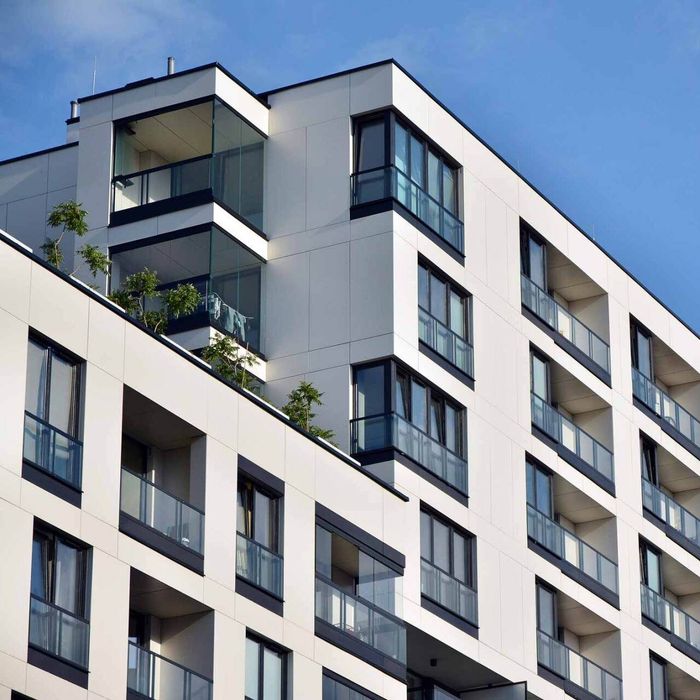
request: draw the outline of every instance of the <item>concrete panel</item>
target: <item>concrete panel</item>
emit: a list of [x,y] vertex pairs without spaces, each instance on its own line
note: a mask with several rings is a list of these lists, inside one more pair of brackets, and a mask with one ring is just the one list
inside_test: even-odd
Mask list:
[[350,250],[347,244],[318,249],[311,253],[309,259],[310,270],[309,291],[309,348],[313,349],[348,342],[350,329]]
[[0,204],[31,198],[41,194],[45,194],[47,190],[49,156],[46,154],[24,159],[0,166]]

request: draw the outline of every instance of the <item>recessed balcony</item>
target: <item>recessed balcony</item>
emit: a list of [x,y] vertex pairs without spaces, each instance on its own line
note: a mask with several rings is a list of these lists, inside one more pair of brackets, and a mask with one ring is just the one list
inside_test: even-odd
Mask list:
[[283,559],[280,554],[237,531],[236,538],[236,574],[255,586],[281,599],[283,594]]

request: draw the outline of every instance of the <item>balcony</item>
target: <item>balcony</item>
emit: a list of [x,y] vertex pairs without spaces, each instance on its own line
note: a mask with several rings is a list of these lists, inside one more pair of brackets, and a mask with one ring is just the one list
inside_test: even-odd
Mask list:
[[115,123],[115,155],[112,185],[112,226],[215,200],[258,231],[262,228],[264,138],[224,104],[215,98],[186,107],[174,108],[153,116]]
[[283,560],[281,556],[260,544],[246,537],[238,531],[236,543],[236,574],[252,584],[281,599],[283,595]]
[[168,700],[172,699],[193,700],[210,700],[212,696],[212,684],[211,680],[154,652],[129,642],[128,649],[128,662],[127,685],[129,695],[133,694],[139,698],[147,698],[151,700]]
[[670,528],[673,539],[697,556],[700,552],[700,520],[688,510],[646,479],[642,479],[642,495],[643,507]]
[[89,635],[89,622],[53,604],[32,595],[30,600],[29,645],[41,651],[59,658],[84,670],[88,669]]
[[672,644],[680,642],[681,650],[686,645],[695,653],[691,654],[697,661],[700,654],[700,622],[678,607],[642,583],[640,586],[642,615],[653,622],[659,627],[669,632],[672,638]]
[[82,482],[82,443],[64,432],[59,430],[28,412],[25,412],[24,425],[23,452],[23,461],[65,484],[76,491],[80,491]]
[[521,297],[523,306],[555,332],[575,349],[581,353],[599,368],[604,375],[609,378],[610,372],[609,347],[606,341],[599,336],[578,319],[568,310],[526,276],[521,274]]
[[439,569],[426,560],[421,559],[421,594],[442,607],[460,617],[476,627],[478,623],[478,596],[476,590],[468,587],[462,582]]
[[[532,392],[531,398],[532,424],[558,445],[566,450],[591,471],[583,470],[587,475],[602,481],[609,487],[614,484],[614,469],[612,452],[605,447],[597,440],[552,406]],[[577,462],[573,466],[579,466]]]
[[394,413],[351,420],[351,452],[356,454],[389,448],[394,448],[461,493],[466,495],[468,479],[466,458],[456,454],[408,421]]
[[614,562],[555,521],[528,505],[527,510],[527,519],[528,537],[559,559],[566,563],[591,580],[611,593],[617,600],[618,592],[618,567]]
[[622,700],[622,683],[621,679],[559,641],[538,630],[537,635],[537,652],[538,664],[557,676],[601,700]]
[[461,337],[424,309],[419,307],[419,339],[452,365],[470,377],[474,378],[474,353],[472,345],[466,340]]
[[406,633],[403,621],[363,599],[344,591],[329,581],[316,576],[315,614],[317,618],[332,627],[402,665],[406,663]]
[[464,247],[463,223],[394,165],[366,170],[351,175],[352,205],[359,205],[391,199],[399,203],[453,249],[463,255]]

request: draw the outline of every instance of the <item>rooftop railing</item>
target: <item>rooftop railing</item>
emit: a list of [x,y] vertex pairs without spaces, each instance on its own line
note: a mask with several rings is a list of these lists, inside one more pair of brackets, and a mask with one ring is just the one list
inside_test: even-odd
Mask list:
[[419,338],[438,354],[470,377],[474,377],[473,358],[474,351],[471,344],[425,310],[419,307]]
[[649,619],[695,649],[700,651],[700,622],[642,583],[640,584],[641,592],[641,603],[642,615]]
[[201,675],[154,652],[129,642],[128,647],[127,687],[131,691],[150,700],[211,700],[212,694],[212,681]]
[[64,432],[28,412],[25,412],[24,425],[23,452],[23,459],[54,477],[65,482],[75,489],[80,489],[82,478],[82,443]]
[[236,574],[254,585],[265,590],[279,598],[282,598],[283,578],[283,559],[279,554],[238,532],[236,543]]
[[560,444],[573,453],[594,470],[610,481],[614,481],[613,455],[609,450],[570,420],[561,414],[552,406],[535,394],[531,392],[532,423],[553,440]]
[[457,454],[402,417],[393,413],[351,420],[352,453],[359,453],[392,447],[404,453],[413,460],[462,493],[467,493],[467,460]]
[[685,539],[694,545],[700,548],[700,520],[689,511],[649,481],[643,478],[642,485],[643,507],[679,533]]
[[557,557],[568,563],[615,594],[618,594],[618,568],[615,563],[556,522],[534,508],[527,504],[527,520],[528,536]]
[[556,301],[555,299],[525,275],[521,273],[521,296],[523,305],[542,321],[556,331],[607,373],[610,373],[609,347],[607,343]]
[[316,576],[316,592],[315,613],[317,618],[402,664],[406,664],[406,632],[404,622],[359,597],[343,591],[334,584]]
[[69,662],[83,669],[87,669],[88,665],[89,639],[89,622],[54,604],[32,595],[30,602],[29,641],[30,645]]
[[421,559],[421,593],[439,605],[474,625],[478,624],[478,597],[477,592],[462,582],[436,567],[425,559]]
[[537,648],[538,663],[553,673],[567,680],[583,689],[600,700],[622,700],[622,683],[621,679],[538,629],[537,636],[538,641]]
[[463,223],[403,172],[393,165],[376,168],[356,173],[351,176],[352,205],[363,204],[390,198],[399,202],[453,248],[464,254],[464,244]]
[[193,506],[161,489],[151,482],[123,467],[121,474],[121,511],[179,544],[198,553],[203,555],[204,513]]
[[658,416],[667,422],[694,445],[700,448],[700,421],[657,386],[648,378],[635,368],[632,368],[633,395]]

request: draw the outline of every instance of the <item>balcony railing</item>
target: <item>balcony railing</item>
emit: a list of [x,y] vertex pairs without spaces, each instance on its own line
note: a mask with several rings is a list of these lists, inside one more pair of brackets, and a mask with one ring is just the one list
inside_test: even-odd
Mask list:
[[643,507],[679,533],[684,538],[696,546],[700,548],[700,520],[689,511],[646,479],[642,479],[642,485]]
[[399,169],[392,165],[368,170],[353,174],[351,178],[352,200],[353,206],[391,198],[399,202],[452,247],[461,253],[464,253],[463,223]]
[[622,700],[622,683],[621,679],[538,629],[537,636],[538,641],[537,648],[538,663],[553,673],[582,688],[593,696],[602,700]]
[[554,521],[528,504],[527,509],[527,520],[528,536],[557,557],[568,563],[615,594],[618,594],[618,568],[615,563]]
[[641,605],[642,615],[646,617],[700,652],[700,622],[642,583],[641,588]]
[[332,583],[316,576],[316,594],[315,611],[316,617],[337,629],[371,647],[384,655],[405,665],[406,659],[406,636],[405,625],[401,620],[356,596],[346,593]]
[[467,461],[402,417],[394,413],[351,420],[352,453],[359,453],[392,447],[402,452],[419,464],[462,493],[467,493]]
[[283,560],[280,555],[238,532],[237,536],[236,557],[236,574],[254,585],[265,590],[279,598],[282,598],[283,578]]
[[648,378],[635,368],[632,368],[633,395],[658,416],[667,422],[693,444],[700,449],[700,421],[659,388]]
[[557,302],[545,291],[538,286],[529,278],[524,273],[521,277],[521,296],[523,305],[541,320],[561,335],[606,372],[610,373],[609,352],[609,347],[607,343]]
[[561,414],[552,406],[532,392],[531,399],[532,423],[552,439],[573,453],[594,470],[610,481],[614,481],[613,455],[609,450],[570,420]]
[[467,586],[462,582],[439,569],[425,559],[421,559],[421,593],[439,605],[474,625],[478,624],[478,599],[477,592]]
[[441,356],[470,377],[474,377],[473,360],[473,346],[425,310],[419,307],[419,338]]
[[179,544],[200,554],[203,554],[204,513],[193,506],[159,488],[146,479],[122,467],[121,480],[121,511]]
[[129,641],[128,650],[128,663],[127,686],[130,691],[151,700],[211,700],[212,694],[212,681],[197,673]]
[[74,438],[52,426],[28,412],[25,412],[24,426],[23,459],[54,477],[69,484],[73,488],[80,489],[82,477],[82,443]]
[[458,696],[456,696],[436,686],[419,688],[409,689],[407,692],[407,700],[459,700]]
[[89,622],[53,604],[32,595],[30,602],[29,643],[34,647],[67,661],[83,669],[88,669],[89,633]]

